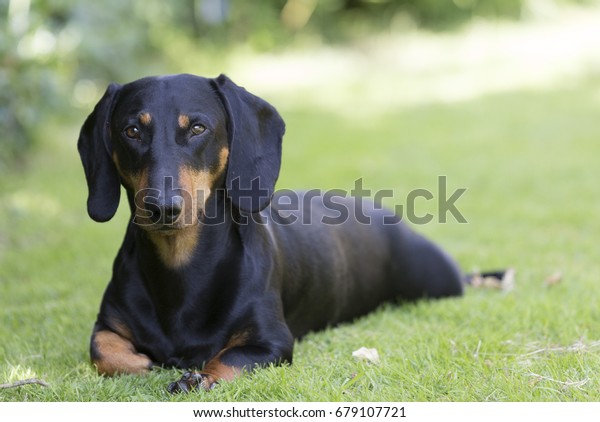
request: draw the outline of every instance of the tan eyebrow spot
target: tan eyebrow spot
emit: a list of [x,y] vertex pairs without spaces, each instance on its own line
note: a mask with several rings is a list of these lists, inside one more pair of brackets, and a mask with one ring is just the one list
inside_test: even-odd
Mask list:
[[179,115],[178,119],[178,123],[180,128],[184,129],[188,128],[190,123],[190,119],[189,116],[185,115]]
[[142,112],[144,113],[140,113],[139,118],[140,122],[144,125],[148,126],[151,122],[152,120],[152,116],[147,112]]
[[218,175],[224,171],[227,165],[229,154],[229,148],[225,147],[224,147],[220,150],[219,155],[219,166],[217,170],[217,175]]

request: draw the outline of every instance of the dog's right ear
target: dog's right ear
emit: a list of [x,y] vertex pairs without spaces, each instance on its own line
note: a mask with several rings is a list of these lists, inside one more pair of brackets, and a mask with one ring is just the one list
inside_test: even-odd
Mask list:
[[251,213],[259,212],[267,206],[270,202],[280,170],[282,149],[282,138],[285,131],[285,123],[275,108],[264,100],[250,93],[234,83],[224,74],[212,81],[221,98],[228,118],[227,127],[229,139],[229,160],[226,178],[226,184],[227,194],[234,205],[240,210]]
[[77,146],[83,166],[88,186],[88,195],[87,206],[89,217],[98,222],[104,222],[110,220],[115,214],[119,204],[120,196],[120,179],[115,165],[111,157],[111,146],[109,121],[115,99],[121,87],[116,84],[110,84],[105,93],[86,120],[81,129]]

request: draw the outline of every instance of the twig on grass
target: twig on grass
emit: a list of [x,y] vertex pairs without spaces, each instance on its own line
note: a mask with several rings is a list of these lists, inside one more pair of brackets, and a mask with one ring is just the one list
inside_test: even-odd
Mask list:
[[479,358],[479,354],[482,343],[481,340],[479,340],[476,351],[475,351],[473,355],[474,357],[474,358],[478,359]]
[[49,387],[49,384],[47,383],[43,380],[35,378],[29,378],[31,379],[20,380],[12,383],[0,384],[0,389],[3,389],[14,388],[26,385],[35,384],[45,387]]
[[600,341],[595,341],[587,345],[582,342],[583,341],[579,341],[569,346],[563,347],[555,347],[541,348],[527,353],[521,356],[530,356],[539,354],[543,353],[560,352],[572,352],[585,351],[591,348],[600,346]]
[[537,381],[543,381],[541,380],[557,383],[564,388],[568,388],[572,387],[580,389],[584,385],[590,380],[590,378],[586,378],[582,380],[578,381],[565,381],[555,380],[555,379],[530,372],[528,375],[537,378]]
[[530,352],[524,353],[510,353],[488,352],[483,352],[480,354],[485,355],[512,356],[521,358],[525,358],[537,355],[555,353],[566,353],[583,352],[587,352],[591,351],[591,349],[600,347],[600,340],[586,344],[581,341],[579,341],[569,346],[562,346],[538,348]]

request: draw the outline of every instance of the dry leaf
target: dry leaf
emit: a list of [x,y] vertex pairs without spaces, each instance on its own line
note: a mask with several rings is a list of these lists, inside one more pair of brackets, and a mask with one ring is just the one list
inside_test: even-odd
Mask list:
[[352,356],[360,360],[366,360],[373,363],[379,363],[379,355],[376,349],[375,348],[371,348],[361,347],[361,348],[353,352],[352,351]]
[[549,286],[555,285],[561,282],[563,277],[562,272],[558,271],[556,271],[550,275],[545,279],[545,283],[548,287]]

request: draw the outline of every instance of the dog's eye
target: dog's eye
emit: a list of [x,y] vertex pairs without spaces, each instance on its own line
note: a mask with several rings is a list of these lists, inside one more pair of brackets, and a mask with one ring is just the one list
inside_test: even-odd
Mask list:
[[193,135],[199,135],[206,131],[206,127],[200,124],[195,124],[191,127],[191,131]]
[[139,129],[135,126],[129,126],[124,130],[124,134],[129,138],[131,139],[140,140],[141,138],[141,133]]

